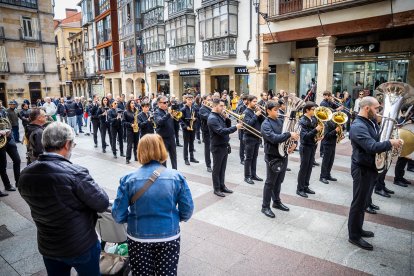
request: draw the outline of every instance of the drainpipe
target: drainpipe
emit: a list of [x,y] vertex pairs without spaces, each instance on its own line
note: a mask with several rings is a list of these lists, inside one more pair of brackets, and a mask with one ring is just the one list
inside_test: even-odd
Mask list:
[[243,50],[243,53],[246,55],[246,59],[248,62],[249,58],[249,52],[250,54],[249,46],[252,39],[252,8],[253,4],[252,1],[254,0],[250,0],[250,18],[249,16],[250,22],[249,26],[250,28],[249,39],[247,43],[247,49],[245,50]]

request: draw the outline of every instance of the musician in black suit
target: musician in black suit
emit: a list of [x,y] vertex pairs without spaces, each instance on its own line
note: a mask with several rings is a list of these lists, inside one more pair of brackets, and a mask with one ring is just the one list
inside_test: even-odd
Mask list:
[[227,115],[223,114],[225,107],[224,101],[218,99],[214,99],[212,105],[212,111],[208,118],[207,124],[209,129],[211,144],[211,149],[213,160],[213,166],[212,177],[214,190],[214,194],[221,197],[225,197],[225,193],[233,193],[225,185],[225,172],[227,163],[227,159],[230,149],[229,139],[230,140],[229,135],[242,127],[243,126],[239,123],[235,126],[231,126],[231,121]]
[[101,101],[101,105],[99,108],[97,115],[99,117],[100,123],[100,131],[102,147],[102,152],[105,153],[107,144],[106,143],[106,135],[108,134],[111,146],[112,144],[110,126],[108,118],[108,112],[110,108],[109,100],[107,97],[103,97]]
[[[238,137],[240,142],[239,147],[239,152],[240,162],[243,166],[244,165],[245,159],[245,147],[243,139],[244,130],[243,129],[239,129],[238,132]],[[240,115],[243,114],[247,107],[247,99],[248,95],[244,94],[241,97],[241,99],[237,107],[236,108],[236,113]]]
[[[273,207],[285,211],[289,211],[289,208],[282,203],[280,197],[281,184],[284,180],[287,166],[287,156],[280,156],[278,149],[279,144],[285,142],[291,138],[296,141],[298,140],[299,136],[296,132],[288,132],[282,133],[283,129],[283,120],[280,119],[278,110],[280,106],[278,102],[272,101],[268,101],[266,107],[268,116],[261,125],[261,133],[263,137],[266,167],[266,179],[263,191],[262,213],[269,217],[274,218],[275,215],[270,208],[271,197],[273,200]],[[294,142],[289,150],[289,153],[293,151],[296,146]]]
[[207,104],[211,105],[211,97],[210,95],[206,95],[204,96],[203,97],[203,103],[199,111],[199,113],[201,128],[204,146],[204,151],[205,161],[207,169],[208,172],[212,172],[211,166],[210,149],[210,136],[208,127],[207,122],[209,116],[211,112],[211,107],[206,106]]
[[184,160],[186,165],[190,165],[188,157],[188,151],[190,154],[190,161],[194,163],[199,163],[199,161],[194,158],[194,147],[195,133],[196,129],[195,122],[198,116],[196,108],[194,108],[193,103],[193,96],[190,94],[188,94],[183,97],[185,103],[184,107],[180,110],[184,116],[180,119],[180,123],[183,133],[184,145],[183,152]]
[[[180,123],[178,120],[174,120],[174,124],[175,142],[177,147],[182,147],[184,146],[180,144],[179,139],[179,135]],[[176,101],[175,96],[171,96],[171,107],[174,106],[176,106],[176,109],[179,110],[183,108],[183,104],[177,100]]]
[[[174,124],[174,120],[172,116],[171,117],[172,109],[168,107],[168,101],[167,97],[163,96],[159,96],[157,99],[157,103],[158,107],[154,113],[154,118],[156,126],[156,133],[162,137],[170,158],[171,164],[173,169],[177,169],[177,159],[175,139]],[[164,162],[163,165],[166,166],[166,162]]]
[[314,116],[314,111],[317,106],[314,102],[307,102],[303,109],[303,116],[299,119],[299,124],[301,128],[300,133],[300,145],[299,149],[300,157],[300,167],[298,175],[298,182],[297,189],[296,193],[300,196],[307,198],[309,194],[314,194],[316,193],[309,188],[309,182],[312,170],[317,141],[316,138],[317,133],[322,129],[322,126],[318,125],[317,119]]
[[364,215],[369,199],[371,196],[373,187],[378,174],[375,163],[375,154],[391,150],[394,147],[400,147],[404,142],[400,139],[390,139],[389,141],[379,142],[379,127],[376,121],[376,115],[380,107],[380,105],[374,97],[364,97],[360,103],[360,110],[351,127],[349,136],[352,144],[352,155],[351,172],[353,180],[353,198],[350,209],[348,222],[349,242],[365,250],[373,250],[373,246],[362,238],[365,237],[373,237],[375,233],[363,230]]
[[[249,184],[254,184],[253,180],[262,181],[264,180],[257,176],[256,171],[257,160],[259,148],[261,142],[261,138],[254,134],[250,131],[245,129],[243,136],[245,147],[245,151],[246,157],[244,167],[244,181]],[[261,124],[264,119],[261,109],[256,107],[257,101],[257,97],[253,95],[249,95],[247,99],[247,107],[243,114],[244,114],[243,122],[251,127],[248,128],[258,130],[254,133],[260,133]]]
[[[131,152],[133,149],[134,156],[134,160],[138,162],[137,153],[137,149],[139,141],[139,128],[134,130],[134,124],[136,123],[138,127],[138,111],[135,106],[135,102],[133,100],[129,100],[126,105],[126,109],[123,114],[123,118],[122,122],[126,137],[127,144],[126,159],[126,164],[129,164],[131,159]],[[119,142],[122,143],[122,141]]]
[[341,129],[342,128],[332,121],[327,121],[324,126],[324,137],[321,142],[321,148],[323,145],[323,157],[322,164],[321,168],[320,181],[325,184],[329,184],[328,180],[333,181],[337,181],[337,178],[332,177],[331,172],[333,165],[335,157],[335,153],[338,135]]
[[112,142],[111,145],[114,158],[117,158],[117,151],[116,147],[117,143],[117,137],[119,142],[120,155],[121,157],[125,157],[123,150],[123,129],[122,122],[123,110],[122,110],[117,107],[118,105],[117,101],[113,101],[111,105],[112,107],[108,112],[108,119],[110,126],[110,138]]
[[91,119],[93,131],[93,133],[94,147],[97,148],[98,146],[98,142],[97,138],[98,130],[100,131],[100,119],[98,114],[99,112],[100,107],[99,102],[99,97],[98,95],[94,95],[93,98],[92,106],[90,111],[91,115]]
[[153,114],[149,113],[150,103],[146,101],[144,101],[141,105],[142,111],[139,113],[138,118],[138,123],[140,131],[140,138],[147,134],[153,134],[154,132],[154,119]]

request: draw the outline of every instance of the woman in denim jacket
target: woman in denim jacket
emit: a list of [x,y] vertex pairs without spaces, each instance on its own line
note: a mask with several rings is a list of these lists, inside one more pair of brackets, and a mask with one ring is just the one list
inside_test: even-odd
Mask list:
[[132,275],[177,275],[177,271],[180,249],[180,231],[179,222],[189,220],[194,209],[191,193],[183,175],[174,169],[164,168],[160,175],[144,194],[133,204],[129,206],[131,198],[141,189],[155,170],[159,169],[168,158],[166,149],[162,139],[158,134],[148,134],[142,137],[138,145],[138,160],[143,166],[137,170],[121,178],[115,201],[112,210],[113,219],[118,223],[127,223],[128,244]]

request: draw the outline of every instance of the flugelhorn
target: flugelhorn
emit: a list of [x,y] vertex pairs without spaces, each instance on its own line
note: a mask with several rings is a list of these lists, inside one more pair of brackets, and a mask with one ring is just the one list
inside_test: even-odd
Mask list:
[[332,114],[332,120],[340,129],[340,130],[337,134],[337,143],[339,143],[342,139],[346,138],[345,137],[342,130],[342,125],[346,123],[348,121],[348,117],[345,113],[341,111],[337,111]]

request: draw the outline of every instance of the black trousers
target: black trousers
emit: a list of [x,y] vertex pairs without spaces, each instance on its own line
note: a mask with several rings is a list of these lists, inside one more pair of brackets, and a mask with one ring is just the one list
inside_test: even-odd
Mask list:
[[203,137],[204,147],[204,155],[205,159],[206,167],[211,168],[211,164],[210,149],[210,138],[209,131],[203,131],[202,133]]
[[309,186],[309,182],[312,170],[312,166],[314,161],[316,147],[312,145],[302,145],[299,147],[300,159],[301,161],[298,176],[298,182],[297,189],[298,191],[302,191]]
[[92,122],[93,136],[94,144],[97,145],[98,143],[97,135],[98,133],[98,128],[100,131],[100,124],[99,120],[96,120],[95,119],[91,120]]
[[260,140],[254,139],[247,137],[246,139],[246,136],[244,140],[245,146],[245,154],[246,156],[244,166],[244,177],[246,178],[250,178],[257,175],[256,172],[257,160],[260,143]]
[[112,143],[111,142],[111,146],[113,154],[116,154],[116,150],[117,140],[118,137],[119,143],[120,153],[123,154],[123,130],[122,126],[117,126],[119,127],[110,127],[111,131],[110,135]]
[[194,158],[194,145],[195,135],[195,131],[193,131],[183,130],[183,135],[184,143],[183,152],[184,160],[188,160],[188,152],[190,152],[190,158]]
[[330,178],[331,176],[331,172],[333,165],[335,157],[336,144],[331,145],[325,144],[323,146],[323,158],[321,167],[321,171],[320,178]]
[[[169,154],[170,159],[172,168],[175,169],[177,169],[177,159],[176,146],[174,138],[174,136],[170,136],[172,137],[163,137],[163,140],[166,148]],[[166,168],[167,166],[167,162],[164,162],[163,164]]]
[[238,133],[240,144],[239,156],[241,161],[244,161],[245,159],[245,146],[243,138],[243,130],[238,130]]
[[106,149],[107,144],[106,143],[106,134],[108,134],[111,146],[112,148],[112,143],[111,134],[110,130],[109,123],[100,123],[100,131],[101,137],[102,149]]
[[[375,190],[379,191],[384,189],[385,187],[385,178],[388,171],[389,170],[385,170],[381,173],[379,173],[377,178],[376,179],[374,184]],[[373,188],[372,191],[370,193],[370,198],[369,196],[368,204],[371,204],[372,202],[372,198]]]
[[395,167],[395,173],[394,182],[400,181],[404,179],[405,172],[405,168],[407,164],[408,164],[410,160],[404,157],[399,157],[397,160]]
[[409,160],[408,163],[407,169],[412,170],[414,170],[414,160]]
[[221,191],[225,186],[225,174],[227,162],[228,155],[227,146],[211,146],[211,150],[213,159],[212,178],[213,183],[213,187],[215,191]]
[[375,169],[371,169],[364,167],[360,167],[355,165],[351,165],[351,172],[353,180],[353,198],[350,209],[349,214],[348,226],[349,238],[357,240],[361,238],[363,226],[365,211],[370,195],[370,191],[373,186],[378,174]]
[[135,133],[132,129],[127,129],[126,132],[127,147],[126,154],[126,160],[131,160],[131,152],[133,149],[134,156],[136,160],[137,158],[137,150],[139,139],[139,132]]
[[201,125],[200,120],[196,120],[195,123],[195,135],[198,141],[199,140],[200,142],[201,132]]
[[179,139],[179,132],[180,126],[178,121],[174,120],[174,124],[175,138],[175,142],[177,145],[180,144]]
[[277,173],[272,170],[268,164],[268,162],[266,162],[266,178],[263,191],[263,200],[262,207],[265,208],[270,208],[270,205],[271,199],[275,202],[279,203],[281,202],[280,197],[281,185],[283,182],[285,177],[288,160],[288,158],[284,158],[284,162],[281,171]]
[[6,189],[11,187],[11,184],[9,178],[7,174],[7,158],[6,153],[9,155],[12,160],[13,164],[13,169],[15,181],[16,185],[18,183],[20,175],[20,170],[21,160],[14,139],[8,139],[8,141],[4,147],[0,149],[0,176],[2,180],[3,184]]

